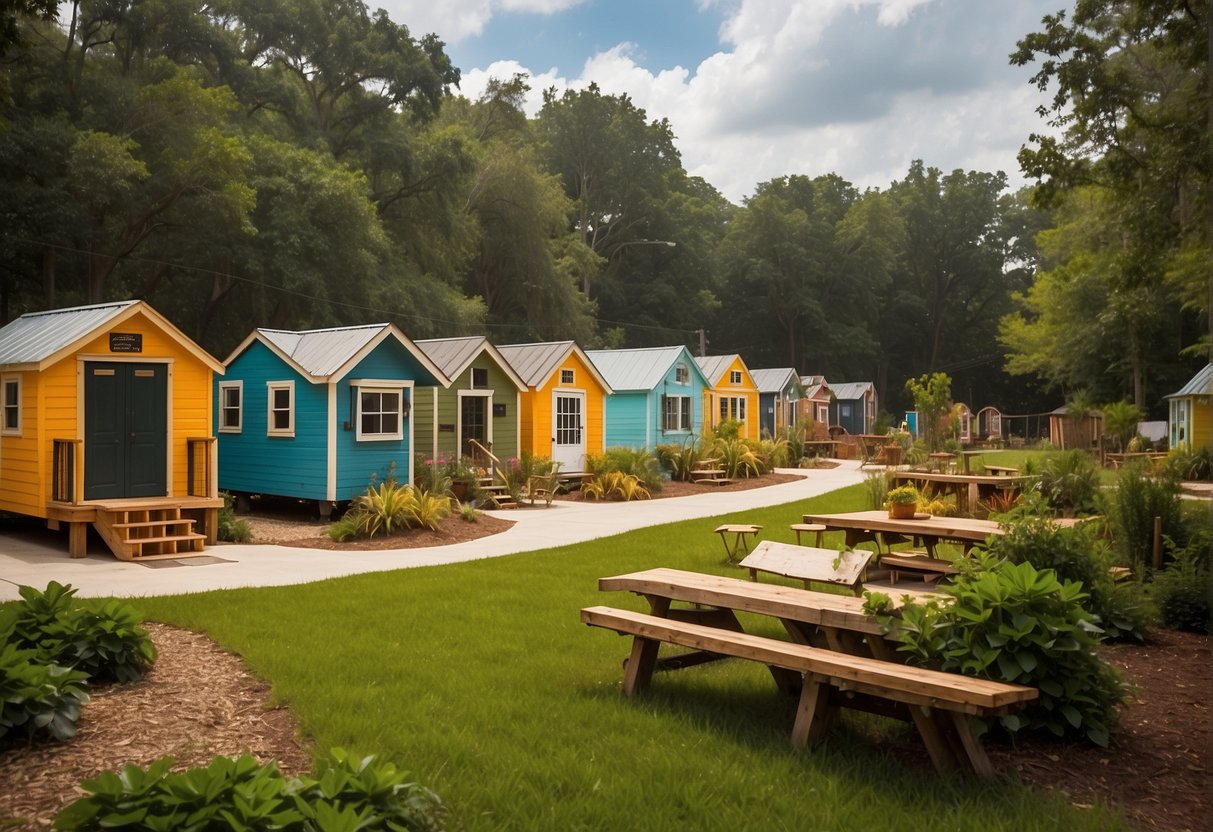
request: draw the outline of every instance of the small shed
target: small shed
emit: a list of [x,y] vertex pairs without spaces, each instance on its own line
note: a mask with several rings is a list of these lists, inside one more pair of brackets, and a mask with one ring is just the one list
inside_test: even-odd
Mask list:
[[606,398],[606,447],[653,448],[660,444],[680,443],[702,432],[704,391],[711,387],[707,379],[685,346],[586,351],[613,391]]
[[694,358],[711,385],[704,395],[705,428],[714,428],[727,419],[735,419],[741,423],[740,437],[756,441],[759,437],[759,420],[755,417],[759,404],[759,394],[750,372],[738,353],[729,355],[698,357]]
[[1191,380],[1176,392],[1165,397],[1168,403],[1168,434],[1169,448],[1173,449],[1182,447],[1195,448],[1213,443],[1213,363],[1209,363],[1195,374]]
[[442,454],[480,459],[485,449],[500,461],[519,456],[520,395],[527,390],[525,383],[493,345],[483,335],[415,341],[417,345],[451,381],[451,387],[432,386],[414,397],[414,434],[416,453],[436,458]]
[[612,389],[584,351],[573,340],[499,346],[498,350],[525,384],[528,390],[520,396],[519,450],[550,459],[559,464],[561,473],[585,472],[587,452],[602,453],[605,449],[605,399]]
[[26,314],[0,328],[0,510],[46,519],[53,529],[68,523],[71,556],[86,556],[88,528],[91,524],[118,558],[125,560],[176,558],[200,552],[205,541],[214,542],[219,506],[210,393],[213,376],[224,372],[221,364],[143,301],[125,301]]
[[1002,414],[1000,410],[992,406],[986,406],[977,413],[977,439],[996,443],[1001,442],[1003,436],[1002,419]]
[[410,415],[417,388],[451,384],[443,372],[392,323],[302,331],[256,329],[226,358],[226,379],[216,383],[214,406],[219,435],[220,487],[234,493],[274,495],[316,501],[324,516],[335,502],[348,501],[365,491],[373,476],[381,481],[391,474],[403,483],[413,481],[414,420]]
[[798,403],[798,418],[813,425],[813,436],[818,439],[826,439],[829,435],[828,430],[830,423],[830,405],[832,397],[832,390],[823,375],[807,375],[801,377],[803,396]]
[[830,406],[830,424],[841,426],[850,434],[871,434],[875,423],[877,410],[877,400],[875,386],[872,382],[848,382],[831,385],[832,399]]
[[1071,414],[1067,406],[1062,406],[1049,413],[1050,442],[1058,449],[1079,449],[1092,450],[1098,447],[1099,438],[1102,433],[1103,416],[1099,411],[1092,411],[1082,414]]
[[772,437],[781,431],[795,423],[797,416],[797,407],[803,392],[798,373],[792,368],[754,369],[751,374],[759,393],[760,430],[763,435]]

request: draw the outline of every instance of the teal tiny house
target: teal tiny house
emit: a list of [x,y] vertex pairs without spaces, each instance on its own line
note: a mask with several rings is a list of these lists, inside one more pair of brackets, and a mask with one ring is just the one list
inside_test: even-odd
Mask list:
[[256,329],[227,357],[225,378],[215,385],[215,422],[218,426],[219,488],[235,493],[275,495],[317,501],[323,515],[334,502],[347,501],[366,490],[372,476],[382,480],[392,470],[399,481],[412,482],[413,420],[410,412],[417,387],[449,386],[448,379],[419,348],[391,323],[308,331]]
[[587,351],[588,355],[613,390],[606,400],[606,447],[651,448],[661,444],[679,443],[702,432],[704,391],[712,386],[685,346],[672,347]]
[[434,387],[417,395],[414,402],[415,453],[437,459],[439,454],[478,457],[473,440],[501,460],[519,456],[520,394],[527,391],[526,384],[490,342],[481,336],[418,340],[416,344],[451,381],[450,388]]

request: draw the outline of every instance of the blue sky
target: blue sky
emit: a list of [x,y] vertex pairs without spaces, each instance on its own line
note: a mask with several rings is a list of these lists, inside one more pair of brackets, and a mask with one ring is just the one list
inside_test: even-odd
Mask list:
[[1007,58],[1019,39],[1040,27],[1041,17],[1071,4],[1061,0],[615,0],[379,0],[395,21],[407,24],[415,35],[436,32],[462,73],[461,93],[476,99],[490,78],[526,73],[533,87],[526,106],[533,115],[546,88],[582,88],[593,82],[608,94],[626,94],[653,119],[668,118],[686,170],[707,180],[734,202],[741,202],[760,183],[782,175],[836,173],[860,187],[883,187],[904,176],[914,158],[941,169],[1003,170],[1014,188],[1024,184],[1014,156],[1032,132],[1048,131],[1034,110],[1046,97],[1027,82],[1032,70],[1010,67]]

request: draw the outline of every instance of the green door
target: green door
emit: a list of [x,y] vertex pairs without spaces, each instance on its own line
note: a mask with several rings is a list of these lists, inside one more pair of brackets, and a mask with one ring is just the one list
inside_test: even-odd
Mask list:
[[111,362],[86,362],[85,367],[85,428],[84,443],[85,471],[84,496],[85,500],[165,496],[167,492],[167,366],[163,364],[143,364]]

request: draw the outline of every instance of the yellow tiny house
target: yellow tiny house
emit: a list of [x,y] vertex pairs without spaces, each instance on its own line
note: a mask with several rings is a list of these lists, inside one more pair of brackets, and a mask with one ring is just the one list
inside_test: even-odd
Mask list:
[[[69,523],[71,555],[84,557],[87,527],[91,523],[118,557],[126,560],[181,557],[201,550],[204,539],[214,540],[217,510],[223,503],[217,492],[211,400],[212,378],[223,366],[141,300],[27,314],[0,328],[0,509],[46,519],[53,529],[61,522]],[[193,530],[197,519],[203,520],[205,534]],[[199,518],[182,515],[197,511]]]
[[740,422],[739,436],[744,439],[759,440],[759,391],[746,365],[738,354],[716,356],[696,357],[696,361],[711,384],[711,389],[704,392],[704,430],[709,431],[729,418]]

